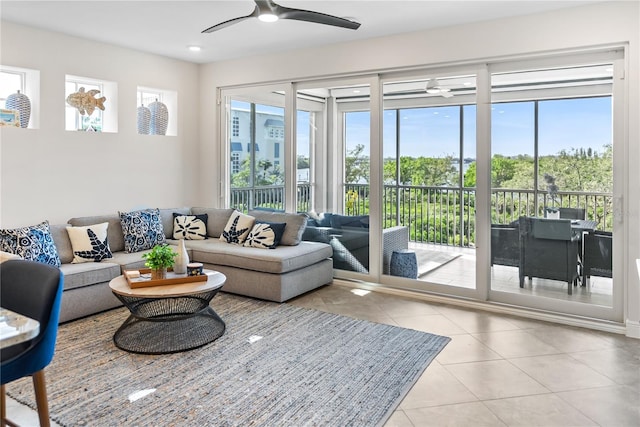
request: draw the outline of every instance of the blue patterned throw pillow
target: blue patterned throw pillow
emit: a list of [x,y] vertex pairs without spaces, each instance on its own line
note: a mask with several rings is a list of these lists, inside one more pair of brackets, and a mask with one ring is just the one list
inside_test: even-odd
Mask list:
[[152,248],[156,245],[164,244],[166,240],[160,216],[159,209],[147,209],[131,212],[119,212],[124,237],[125,251],[129,253],[138,252]]
[[252,229],[243,244],[243,246],[270,249],[274,249],[279,244],[285,229],[286,223],[274,223],[262,221],[256,221]]
[[24,259],[38,262],[59,267],[61,264],[57,250],[51,235],[48,220],[36,225],[12,229],[6,229],[0,230],[0,250],[21,256]]

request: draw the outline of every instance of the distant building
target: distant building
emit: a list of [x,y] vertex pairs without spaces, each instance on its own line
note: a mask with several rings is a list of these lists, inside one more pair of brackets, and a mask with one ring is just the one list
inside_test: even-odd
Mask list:
[[[266,112],[256,111],[255,116],[255,149],[256,163],[262,160],[269,160],[275,168],[283,163],[284,139],[284,120],[282,115]],[[245,109],[233,108],[231,111],[231,133],[230,137],[231,141],[231,173],[234,174],[240,171],[243,161],[250,157],[252,140],[252,134],[251,114],[250,110]]]

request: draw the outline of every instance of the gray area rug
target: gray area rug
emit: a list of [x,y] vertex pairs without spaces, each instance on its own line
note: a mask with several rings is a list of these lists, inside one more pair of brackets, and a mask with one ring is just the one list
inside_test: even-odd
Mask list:
[[[54,360],[45,370],[51,418],[63,426],[382,426],[427,366],[446,345],[450,338],[287,305],[267,302],[222,293],[213,298],[212,305],[227,324],[226,334],[213,343],[189,352],[156,356],[131,354],[117,349],[112,342],[113,334],[129,313],[122,308],[61,325]],[[8,394],[20,402],[35,408],[31,378],[24,378],[6,386]],[[129,398],[134,392],[156,389],[138,400]]]
[[461,254],[434,250],[422,249],[415,249],[418,266],[418,276],[424,275],[456,259],[461,256]]

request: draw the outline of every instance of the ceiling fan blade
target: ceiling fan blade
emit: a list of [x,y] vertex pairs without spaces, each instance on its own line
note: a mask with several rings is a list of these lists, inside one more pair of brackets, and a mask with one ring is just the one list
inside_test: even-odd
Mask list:
[[358,29],[361,24],[351,20],[317,12],[280,6],[272,0],[254,0],[256,6],[253,12],[249,15],[232,19],[212,26],[202,31],[202,33],[210,33],[227,27],[252,17],[259,17],[262,15],[275,15],[280,19],[289,19],[316,23],[334,26],[351,29]]
[[361,24],[357,22],[342,18],[318,12],[299,9],[294,9],[276,5],[276,13],[280,19],[289,19],[310,22],[340,27],[355,30],[359,28]]
[[253,12],[249,15],[241,17],[231,19],[218,24],[212,26],[202,31],[202,33],[211,33],[230,26],[237,23],[249,18],[256,17],[259,15],[260,11],[257,5]]

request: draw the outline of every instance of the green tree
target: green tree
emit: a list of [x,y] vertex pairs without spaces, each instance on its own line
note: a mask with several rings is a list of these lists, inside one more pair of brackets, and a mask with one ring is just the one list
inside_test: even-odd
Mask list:
[[310,164],[309,157],[306,157],[302,155],[298,155],[297,158],[297,169],[303,169],[310,168]]
[[368,184],[370,181],[369,177],[370,163],[369,157],[364,154],[365,145],[357,144],[353,150],[347,152],[345,159],[345,175],[346,183],[360,183],[363,181]]

